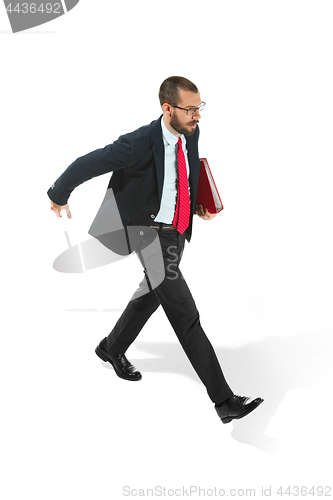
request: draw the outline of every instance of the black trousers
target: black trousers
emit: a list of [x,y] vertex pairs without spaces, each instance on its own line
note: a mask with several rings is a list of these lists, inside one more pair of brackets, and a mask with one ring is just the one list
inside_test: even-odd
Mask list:
[[[196,372],[206,388],[210,399],[217,404],[229,398],[233,393],[226,381],[213,348],[201,326],[198,311],[190,291],[179,268],[186,238],[175,230],[163,229],[159,233],[159,239],[163,255],[165,276],[161,284],[147,293],[130,301],[107,339],[107,349],[114,354],[123,354],[136,338],[147,321],[161,304],[187,356]],[[140,287],[146,286],[148,279],[147,269],[145,269],[145,277]],[[138,256],[143,266],[146,267],[139,250]]]

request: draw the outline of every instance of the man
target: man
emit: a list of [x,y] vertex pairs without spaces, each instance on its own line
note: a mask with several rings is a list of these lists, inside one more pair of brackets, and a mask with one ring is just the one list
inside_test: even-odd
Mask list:
[[140,231],[142,240],[136,249],[145,271],[145,277],[140,286],[149,285],[147,293],[134,295],[109,335],[100,342],[95,353],[103,360],[111,363],[118,376],[127,380],[137,381],[142,378],[140,373],[126,358],[125,353],[155,310],[161,304],[185,352],[215,405],[216,410],[223,423],[243,417],[256,408],[264,400],[260,398],[252,399],[235,395],[226,381],[213,348],[201,326],[198,312],[189,289],[179,269],[185,241],[191,239],[193,213],[197,213],[203,220],[211,220],[214,216],[201,206],[196,206],[196,196],[199,178],[200,162],[198,154],[199,120],[204,105],[197,87],[186,78],[174,76],[166,79],[160,87],[159,96],[163,114],[159,119],[131,133],[122,136],[112,144],[81,157],[72,163],[48,191],[51,202],[51,208],[59,218],[63,208],[71,218],[67,200],[72,190],[84,181],[107,172],[113,172],[109,186],[113,192],[124,228],[130,229],[136,226],[147,227],[148,231],[157,231],[163,256],[165,276],[162,282],[155,288],[149,281],[147,266],[139,250],[146,245],[144,231]]

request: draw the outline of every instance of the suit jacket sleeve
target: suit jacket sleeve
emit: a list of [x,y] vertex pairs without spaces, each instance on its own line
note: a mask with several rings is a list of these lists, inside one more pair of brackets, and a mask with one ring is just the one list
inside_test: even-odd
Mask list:
[[134,158],[134,148],[128,134],[120,137],[117,141],[103,148],[94,151],[76,159],[61,175],[47,192],[50,199],[55,203],[61,206],[66,204],[71,193],[75,188],[84,182],[94,177],[130,166],[133,162]]

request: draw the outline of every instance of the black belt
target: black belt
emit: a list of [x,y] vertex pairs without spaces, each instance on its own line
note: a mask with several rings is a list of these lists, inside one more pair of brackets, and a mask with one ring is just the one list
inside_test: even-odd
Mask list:
[[159,225],[154,225],[149,227],[161,230],[167,229],[171,230],[175,230],[177,228],[171,224],[157,223]]

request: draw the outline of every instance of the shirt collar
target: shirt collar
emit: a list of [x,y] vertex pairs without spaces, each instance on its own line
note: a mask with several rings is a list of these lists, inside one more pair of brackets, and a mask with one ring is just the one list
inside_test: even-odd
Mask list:
[[[162,133],[164,138],[168,144],[175,147],[178,141],[178,137],[171,133],[167,128],[164,122],[164,118],[162,115],[161,120]],[[185,136],[183,134],[179,137],[181,137],[183,147],[186,142]]]

